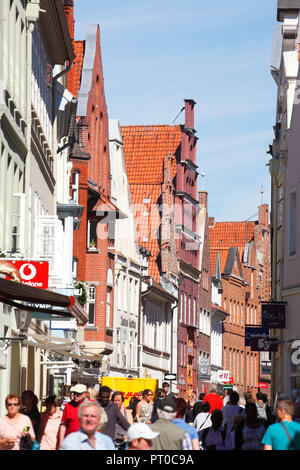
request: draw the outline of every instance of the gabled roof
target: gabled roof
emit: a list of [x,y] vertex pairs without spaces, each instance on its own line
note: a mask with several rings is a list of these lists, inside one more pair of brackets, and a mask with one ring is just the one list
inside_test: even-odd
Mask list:
[[85,41],[73,41],[73,44],[75,55],[74,63],[72,68],[68,74],[68,86],[67,84],[68,89],[74,96],[74,97],[78,98],[78,93],[80,89],[81,83],[82,70],[84,57],[85,47]]
[[[153,277],[155,281],[160,282],[160,271],[158,259],[160,253],[159,230],[161,222],[161,217],[158,210],[161,200],[163,177],[163,158],[169,154],[176,155],[181,143],[181,126],[153,125],[147,126],[129,126],[121,127],[124,145],[124,152],[132,200],[135,209],[136,227],[139,239],[139,244],[143,246],[152,253],[149,262],[149,275]],[[174,159],[172,171],[172,179],[176,174],[176,159]]]
[[211,265],[212,273],[215,274],[217,254],[219,252],[221,273],[224,273],[230,249],[231,248],[236,247],[239,255],[239,260],[243,259],[243,255],[246,244],[250,242],[254,237],[255,221],[249,222],[216,222],[213,227],[210,227],[210,241]]
[[[163,176],[163,157],[170,153],[175,155],[181,143],[181,130],[180,126],[155,125],[149,126],[131,126],[121,127],[124,143],[124,149],[129,180],[131,184],[153,184],[162,182]],[[173,171],[173,178],[176,174],[176,162],[174,162]]]

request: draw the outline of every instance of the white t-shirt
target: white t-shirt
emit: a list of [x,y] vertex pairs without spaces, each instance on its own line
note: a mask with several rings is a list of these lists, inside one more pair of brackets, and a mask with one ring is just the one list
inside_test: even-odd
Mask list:
[[211,417],[210,418],[210,413],[206,413],[200,412],[196,417],[194,423],[194,427],[195,427],[197,431],[202,431],[206,428],[212,426]]

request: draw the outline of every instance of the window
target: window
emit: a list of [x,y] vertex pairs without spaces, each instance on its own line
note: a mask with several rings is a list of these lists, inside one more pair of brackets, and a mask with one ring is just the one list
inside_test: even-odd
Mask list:
[[110,328],[110,322],[111,304],[111,294],[112,290],[111,287],[109,287],[107,288],[106,301],[106,328]]
[[96,290],[95,286],[88,286],[87,291],[87,302],[86,307],[88,314],[88,324],[93,325],[95,324],[95,304],[96,294]]
[[78,263],[78,259],[74,258],[73,257],[72,270],[72,276],[74,280],[77,279],[77,275]]
[[74,171],[72,175],[72,200],[78,204],[79,198],[79,171]]
[[12,230],[12,251],[20,250],[22,253],[24,250],[24,227],[25,219],[24,221],[25,207],[25,194],[19,193],[21,194],[15,193],[12,198],[12,224],[11,222]]
[[296,192],[292,192],[291,194],[290,192],[290,201],[289,222],[289,256],[292,256],[296,254],[296,225],[297,221],[296,206]]
[[87,245],[88,249],[96,249],[97,247],[97,223],[99,223],[95,220],[90,219],[89,221],[88,219],[87,241]]

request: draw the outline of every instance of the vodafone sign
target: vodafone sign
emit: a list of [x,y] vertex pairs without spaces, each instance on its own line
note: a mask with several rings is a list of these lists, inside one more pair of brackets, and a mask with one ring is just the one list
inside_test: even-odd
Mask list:
[[49,269],[49,263],[40,261],[24,260],[7,259],[3,260],[0,260],[0,273],[6,274],[6,279],[14,280],[14,281],[34,287],[44,289],[48,289]]

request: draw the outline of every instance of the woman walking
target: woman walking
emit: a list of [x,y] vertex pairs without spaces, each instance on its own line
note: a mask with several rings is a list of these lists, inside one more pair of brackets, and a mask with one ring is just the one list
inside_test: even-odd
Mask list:
[[[121,391],[116,391],[112,394],[112,398],[111,400],[119,409],[122,414],[131,426],[132,423],[133,425],[133,420],[131,412],[125,408],[124,401],[124,397]],[[123,440],[127,433],[127,431],[118,423],[116,423],[115,434],[114,442]]]
[[250,403],[248,402],[245,407],[245,420],[237,425],[235,433],[235,450],[263,450],[262,440],[265,433],[266,429],[264,425],[258,415],[258,411],[255,403]]
[[20,450],[21,444],[21,440],[28,440],[31,446],[35,440],[35,435],[30,418],[20,413],[20,406],[21,404],[19,396],[14,394],[9,394],[5,400],[5,405],[7,410],[7,414],[0,418],[0,450]]
[[153,404],[151,400],[153,395],[153,392],[149,389],[147,389],[143,391],[143,393],[142,400],[137,404],[136,413],[136,421],[139,422],[143,422],[147,424],[151,424],[151,419],[153,408]]

